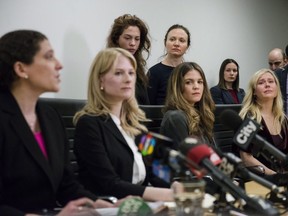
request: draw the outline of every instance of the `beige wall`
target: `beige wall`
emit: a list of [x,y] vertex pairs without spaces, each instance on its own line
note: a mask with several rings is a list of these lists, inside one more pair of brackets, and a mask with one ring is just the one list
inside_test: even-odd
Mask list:
[[201,65],[205,71],[210,87],[218,82],[218,72],[221,62],[226,58],[234,58],[240,65],[240,86],[246,89],[247,81],[252,73],[263,67],[267,67],[267,53],[274,47],[284,48],[288,42],[288,17],[287,12],[288,0],[180,0],[176,1],[172,0],[60,0],[41,1],[37,0],[0,0],[0,35],[14,29],[27,28],[39,30],[47,35],[55,50],[58,57],[64,65],[62,72],[62,90],[56,94],[48,94],[44,96],[71,98],[86,98],[87,78],[90,64],[97,52],[105,47],[105,40],[114,18],[125,13],[136,14],[148,24],[152,41],[152,52],[148,62],[148,67],[158,62],[164,50],[163,41],[165,33],[170,25],[177,23],[183,24],[190,30],[192,38],[191,47],[184,58],[188,61],[195,61]]

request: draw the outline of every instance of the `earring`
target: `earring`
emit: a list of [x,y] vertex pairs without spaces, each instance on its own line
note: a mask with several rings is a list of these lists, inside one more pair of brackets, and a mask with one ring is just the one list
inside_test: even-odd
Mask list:
[[24,76],[25,79],[28,79],[28,75],[26,73]]
[[105,88],[101,86],[100,89],[101,90],[103,91],[104,89]]

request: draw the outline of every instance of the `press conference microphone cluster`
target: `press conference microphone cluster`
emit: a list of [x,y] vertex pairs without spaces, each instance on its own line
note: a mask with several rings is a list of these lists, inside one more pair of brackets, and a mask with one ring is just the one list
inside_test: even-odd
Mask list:
[[180,144],[179,148],[180,152],[195,163],[205,168],[212,177],[214,182],[221,187],[224,191],[229,193],[237,199],[241,199],[245,200],[247,206],[249,206],[248,211],[254,212],[256,211],[261,212],[264,214],[275,215],[279,214],[278,210],[273,207],[270,202],[259,197],[258,198],[254,197],[252,198],[248,196],[244,190],[233,183],[232,179],[223,173],[216,165],[221,163],[221,158],[214,152],[212,148],[207,145],[203,143],[199,143],[196,138],[187,138]]
[[[251,142],[258,148],[259,152],[265,157],[272,162],[279,162],[279,159],[286,167],[288,164],[288,159],[286,155],[267,141],[262,137],[257,134],[258,130],[260,129],[260,125],[252,119],[247,118],[243,121],[240,117],[235,111],[231,110],[226,110],[222,112],[220,117],[223,124],[234,130],[235,134],[233,140],[234,143],[242,150],[246,151],[250,146]],[[264,153],[268,153],[268,157],[266,154]]]
[[247,204],[254,212],[256,211],[271,215],[278,215],[278,211],[272,207],[270,203],[265,200],[261,198],[251,198],[247,195],[243,189],[235,185],[231,179],[222,172],[217,166],[221,163],[221,159],[213,150],[213,149],[204,144],[200,145],[200,147],[194,148],[196,147],[195,143],[198,143],[198,139],[189,137],[185,139],[179,146],[180,152],[176,151],[171,148],[173,145],[173,140],[160,134],[149,132],[142,136],[140,143],[138,147],[143,156],[154,160],[161,159],[168,162],[174,159],[184,162],[184,163],[191,171],[194,174],[199,178],[204,175],[209,174],[213,177],[214,182],[224,190],[224,191],[229,193],[236,198],[245,200]]
[[[174,143],[172,139],[157,133],[151,132],[143,134],[138,143],[138,149],[142,154],[148,164],[155,165],[155,161],[161,160],[163,162],[169,165],[174,171],[184,169],[187,165],[194,168],[190,169],[190,170],[197,178],[201,178],[207,174],[205,170],[200,167],[195,163],[180,152],[173,149]],[[168,182],[167,176],[163,178],[156,173],[156,175]],[[162,170],[160,174],[161,176],[165,171]]]

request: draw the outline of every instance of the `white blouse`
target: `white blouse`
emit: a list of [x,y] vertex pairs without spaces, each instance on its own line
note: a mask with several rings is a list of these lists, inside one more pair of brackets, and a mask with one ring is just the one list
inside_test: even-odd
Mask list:
[[132,151],[134,156],[133,172],[132,183],[135,184],[141,184],[144,182],[146,175],[146,171],[143,159],[141,154],[138,150],[138,148],[135,143],[134,138],[134,137],[129,136],[123,129],[120,122],[120,119],[116,116],[110,113],[110,115],[112,119],[122,134],[128,145]]

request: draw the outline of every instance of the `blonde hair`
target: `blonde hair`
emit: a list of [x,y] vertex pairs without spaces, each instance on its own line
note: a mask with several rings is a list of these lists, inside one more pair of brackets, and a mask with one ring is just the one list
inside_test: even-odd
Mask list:
[[[124,56],[129,60],[135,71],[137,68],[137,64],[135,59],[131,53],[121,48],[108,48],[99,52],[95,58],[91,66],[88,84],[88,97],[87,102],[83,109],[76,113],[72,122],[76,125],[81,116],[86,115],[96,116],[105,115],[108,117],[110,112],[111,102],[105,98],[104,91],[100,90],[101,86],[100,78],[107,73],[112,69],[113,69],[114,63],[120,55]],[[141,133],[141,131],[147,131],[147,128],[139,122],[143,122],[148,121],[145,115],[144,111],[141,110],[138,105],[134,93],[133,96],[127,100],[123,101],[120,118],[122,128],[130,135],[137,135]]]
[[272,112],[275,118],[274,119],[275,122],[279,122],[281,126],[285,118],[285,115],[283,111],[283,103],[279,82],[273,71],[269,69],[262,69],[253,74],[250,80],[246,94],[243,101],[243,105],[241,110],[239,114],[242,119],[243,119],[248,115],[250,118],[255,119],[260,125],[262,118],[261,113],[261,109],[262,107],[255,96],[255,91],[257,83],[261,76],[265,74],[265,73],[269,73],[272,75],[277,86],[277,94],[273,101]]
[[[166,100],[165,105],[163,112],[170,110],[182,110],[186,114],[188,122],[188,126],[190,135],[202,136],[203,135],[207,137],[211,142],[213,138],[214,113],[215,105],[212,99],[203,70],[197,63],[193,62],[184,62],[175,67],[169,79],[168,83]],[[203,81],[204,86],[203,93],[201,100],[193,106],[185,99],[183,95],[184,89],[184,78],[185,74],[192,70],[198,71]]]

